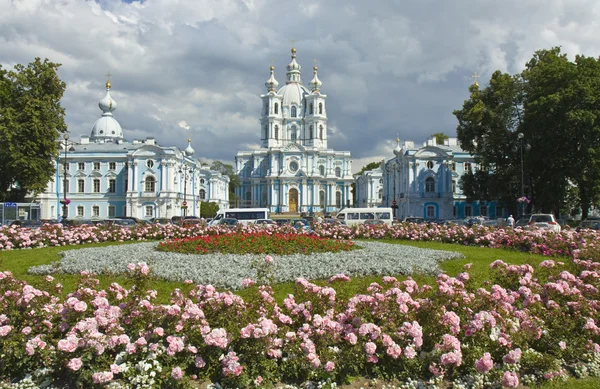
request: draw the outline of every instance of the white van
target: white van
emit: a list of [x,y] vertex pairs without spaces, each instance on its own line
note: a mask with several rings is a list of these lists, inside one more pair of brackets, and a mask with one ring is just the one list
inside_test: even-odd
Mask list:
[[215,217],[208,225],[214,225],[219,224],[219,220],[226,218],[237,219],[239,223],[244,224],[255,224],[257,220],[269,219],[270,213],[268,208],[231,208],[227,209],[223,209],[218,211]]
[[341,220],[345,221],[346,225],[350,226],[357,224],[361,224],[368,220],[382,220],[388,225],[392,225],[393,217],[393,213],[392,208],[347,208],[340,210],[336,217]]

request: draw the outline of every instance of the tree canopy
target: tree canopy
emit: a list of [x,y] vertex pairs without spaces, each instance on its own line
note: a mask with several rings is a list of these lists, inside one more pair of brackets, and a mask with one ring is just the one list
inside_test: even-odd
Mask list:
[[235,191],[238,186],[239,188],[239,176],[235,172],[233,165],[224,163],[215,159],[210,166],[210,169],[220,172],[221,174],[229,176],[230,180],[229,185],[229,195],[230,203],[234,203],[238,200]]
[[57,157],[58,151],[57,143],[62,133],[68,131],[64,119],[65,111],[60,102],[67,85],[58,77],[57,71],[60,65],[37,57],[33,62],[26,66],[19,64],[12,70],[3,69],[0,64],[0,150],[0,194],[4,201],[22,201],[27,193],[35,193],[43,191],[55,170],[52,160]]
[[461,184],[466,195],[472,199],[499,199],[515,212],[517,198],[521,196],[521,179],[525,193],[537,211],[552,212],[559,216],[561,210],[571,211],[573,204],[579,204],[584,218],[592,205],[600,205],[600,64],[597,58],[578,56],[571,62],[559,48],[536,51],[521,74],[511,75],[497,71],[492,75],[488,85],[482,88],[476,85],[470,86],[470,98],[465,101],[461,109],[453,112],[458,120],[457,135],[463,149],[473,153],[481,166],[481,170],[463,179]]

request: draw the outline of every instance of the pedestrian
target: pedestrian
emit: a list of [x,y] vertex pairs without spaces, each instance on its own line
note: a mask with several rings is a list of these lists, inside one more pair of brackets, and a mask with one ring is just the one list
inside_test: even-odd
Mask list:
[[510,216],[507,219],[507,225],[512,228],[513,226],[514,228],[514,221],[515,221],[512,215],[508,215]]

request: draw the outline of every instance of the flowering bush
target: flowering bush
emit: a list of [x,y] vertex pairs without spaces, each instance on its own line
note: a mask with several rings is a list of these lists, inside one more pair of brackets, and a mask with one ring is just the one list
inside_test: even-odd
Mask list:
[[[127,266],[134,285],[128,289],[114,283],[104,290],[88,273],[83,273],[77,290],[62,297],[60,286],[49,276],[47,287],[38,289],[14,278],[10,272],[0,272],[0,380],[20,379],[29,373],[38,382],[46,380],[67,385],[105,385],[116,381],[127,387],[185,387],[193,381],[208,380],[230,387],[249,387],[258,384],[320,380],[342,381],[356,375],[436,383],[442,379],[474,384],[486,382],[491,386],[516,387],[522,383],[529,385],[562,378],[570,371],[580,376],[600,375],[600,272],[598,262],[575,258],[564,263],[548,259],[536,269],[529,265],[509,265],[498,260],[492,264],[493,279],[489,286],[482,288],[471,287],[468,270],[454,277],[440,274],[434,286],[420,285],[412,279],[401,281],[385,276],[381,283],[372,283],[364,293],[340,301],[333,286],[320,286],[298,278],[294,292],[278,304],[269,285],[253,286],[246,300],[229,292],[220,292],[210,285],[198,285],[186,295],[176,288],[172,293],[170,303],[165,305],[153,303],[158,294],[150,288],[151,269],[144,263]],[[347,280],[346,276],[336,275],[331,284]],[[274,262],[266,257],[264,263],[271,266]]]
[[[600,232],[586,229],[579,231],[565,229],[560,233],[543,230],[500,229],[482,226],[469,227],[454,225],[444,226],[432,224],[424,225],[405,223],[393,226],[339,226],[323,223],[316,224],[311,232],[299,231],[288,225],[277,227],[264,227],[260,225],[247,225],[237,227],[236,232],[244,234],[252,234],[260,232],[287,234],[314,235],[322,238],[345,239],[397,239],[419,241],[431,241],[488,247],[510,249],[549,256],[571,256],[577,252],[583,252],[600,240]],[[96,242],[111,242],[182,239],[203,236],[231,234],[230,228],[220,226],[208,227],[201,225],[182,226],[154,224],[156,225],[139,225],[132,228],[125,228],[117,226],[83,226],[64,228],[59,225],[46,225],[38,229],[31,229],[13,226],[0,228],[0,250],[54,246],[73,245]]]
[[177,239],[159,243],[157,249],[160,251],[203,254],[212,253],[237,254],[271,254],[286,255],[299,253],[306,254],[347,251],[359,248],[351,241],[322,238],[313,235],[293,234],[287,234],[259,231],[251,233],[232,233],[224,235],[208,235],[191,238]]
[[530,202],[530,200],[525,196],[518,198],[515,200],[519,203],[525,204],[529,204]]

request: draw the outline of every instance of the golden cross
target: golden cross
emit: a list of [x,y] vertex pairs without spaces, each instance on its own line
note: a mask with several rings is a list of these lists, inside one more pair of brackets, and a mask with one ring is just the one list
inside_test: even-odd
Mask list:
[[292,48],[296,47],[295,46],[295,40],[291,40],[292,44]]
[[478,80],[480,76],[479,76],[477,72],[474,72],[474,75],[473,73],[472,78],[476,81],[473,83],[478,84]]
[[111,76],[112,76],[110,72],[109,72],[105,75],[108,79],[109,81]]
[[399,142],[399,134],[397,131],[397,137],[396,140],[398,144]]

